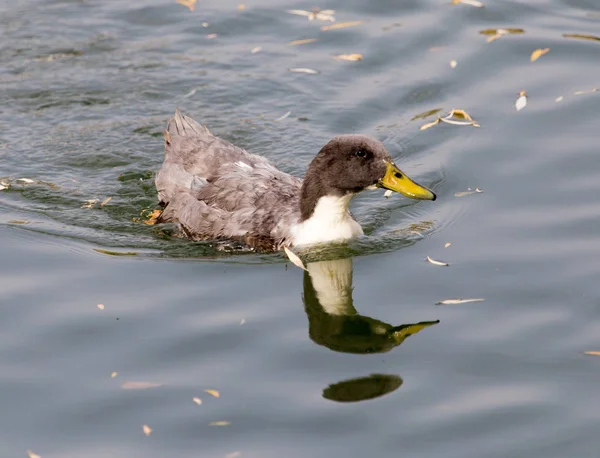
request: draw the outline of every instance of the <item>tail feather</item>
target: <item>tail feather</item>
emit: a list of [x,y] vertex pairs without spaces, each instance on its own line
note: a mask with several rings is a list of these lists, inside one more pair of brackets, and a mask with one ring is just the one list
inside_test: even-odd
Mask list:
[[200,124],[193,119],[181,113],[181,111],[177,108],[173,117],[168,121],[167,132],[172,135],[185,136],[189,136],[207,134],[211,134],[208,128]]

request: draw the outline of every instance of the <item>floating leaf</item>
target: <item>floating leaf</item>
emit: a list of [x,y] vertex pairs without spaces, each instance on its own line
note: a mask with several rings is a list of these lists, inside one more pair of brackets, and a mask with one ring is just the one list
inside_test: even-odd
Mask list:
[[451,246],[451,242],[447,242],[446,244],[445,242],[444,248],[447,248]]
[[587,352],[583,352],[587,355],[600,356],[600,351],[585,351]]
[[524,29],[512,28],[506,29],[487,29],[480,31],[480,34],[487,35],[492,35],[487,38],[488,43],[496,40],[504,35],[511,34],[520,34],[525,32]]
[[105,308],[104,304],[97,304],[97,308],[101,310],[104,310]]
[[449,264],[445,262],[433,259],[431,257],[427,256],[426,260],[432,264],[434,265],[441,266],[449,266]]
[[334,59],[338,60],[351,61],[360,61],[364,58],[362,54],[342,54],[334,56]]
[[582,95],[586,94],[593,93],[600,91],[600,89],[598,88],[592,88],[594,89],[586,90],[582,90],[574,92],[574,95]]
[[293,112],[289,111],[280,117],[274,120],[276,122],[282,121],[283,120],[290,116],[290,114]]
[[152,225],[157,224],[158,219],[161,215],[162,214],[162,210],[156,209],[146,215],[146,219],[142,222],[147,225]]
[[478,188],[474,189],[476,190],[471,190],[470,187],[468,191],[457,192],[453,195],[456,197],[462,197],[477,193],[482,193],[483,191]]
[[237,7],[237,11],[244,11],[245,9],[245,5],[244,3],[240,3]]
[[526,107],[527,103],[527,93],[524,91],[520,91],[518,99],[515,102],[515,107],[517,111],[519,111]]
[[550,51],[550,48],[545,48],[541,49],[541,48],[534,51],[533,51],[530,57],[531,62],[534,62],[544,55]]
[[112,197],[106,197],[108,198],[104,199],[100,205],[102,207],[109,203],[112,199]]
[[0,191],[3,190],[8,189],[8,186],[4,185],[5,184],[0,184]]
[[41,458],[41,456],[37,454],[30,450],[27,450],[28,457],[31,458]]
[[141,390],[155,388],[163,386],[162,384],[158,383],[142,381],[125,381],[121,386],[122,389],[129,390]]
[[319,41],[318,40],[317,38],[308,38],[306,39],[302,39],[291,41],[287,44],[293,46],[294,46],[312,43],[315,42]]
[[333,10],[321,10],[317,7],[311,11],[299,10],[287,10],[288,13],[307,17],[309,21],[316,20],[335,22],[335,17],[332,15],[336,12]]
[[111,378],[115,378],[118,374],[117,372],[112,372],[111,374]]
[[142,428],[145,435],[149,437],[152,432],[152,430],[148,425],[144,424]]
[[176,3],[188,7],[190,11],[194,12],[195,5],[197,1],[198,0],[176,0]]
[[308,68],[289,68],[288,71],[293,72],[302,73],[313,74],[317,74],[320,73],[316,70]]
[[360,20],[358,21],[353,21],[343,22],[321,27],[321,30],[324,31],[334,30],[344,28],[357,26],[362,24],[366,21]]
[[258,46],[256,47],[251,50],[251,54],[255,54],[261,51],[262,49],[262,47]]
[[201,405],[202,404],[202,400],[200,398],[196,397],[194,397],[193,400],[193,402],[197,404],[197,405]]
[[457,65],[457,61],[455,60],[451,60],[450,63],[450,67],[454,69],[454,67],[455,69]]
[[452,4],[454,5],[459,4],[463,4],[472,6],[477,7],[482,7],[486,6],[482,3],[478,1],[474,0],[452,0]]
[[214,421],[209,423],[209,426],[227,426],[231,424],[229,421]]
[[465,299],[459,298],[455,298],[457,299],[448,299],[437,302],[436,301],[436,305],[451,305],[467,303],[474,302],[481,302],[485,300],[482,298]]
[[595,41],[600,41],[600,37],[594,36],[595,35],[581,34],[563,34],[563,37],[567,38],[580,39]]
[[289,249],[286,247],[284,247],[284,250],[287,256],[292,263],[298,267],[306,271],[307,271],[301,259],[294,253]]
[[8,223],[11,224],[23,225],[30,224],[30,222],[26,220],[9,220]]
[[210,389],[205,389],[204,391],[209,394],[217,398],[221,397],[220,396],[220,392],[216,390]]
[[441,122],[441,118],[438,116],[435,121],[425,124],[420,127],[420,130],[425,130],[438,124]]
[[94,207],[94,205],[99,201],[96,199],[92,199],[90,200],[86,200],[84,205],[81,206],[81,208],[90,208],[90,209]]
[[560,96],[556,98],[555,101],[556,102],[562,102],[564,98],[563,96]]

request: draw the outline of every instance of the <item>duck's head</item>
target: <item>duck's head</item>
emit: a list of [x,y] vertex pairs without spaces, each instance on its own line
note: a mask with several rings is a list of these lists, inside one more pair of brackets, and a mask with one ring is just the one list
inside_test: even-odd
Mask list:
[[343,135],[334,138],[323,147],[310,164],[305,177],[302,192],[301,210],[303,219],[309,218],[316,203],[321,196],[339,196],[352,195],[367,189],[383,188],[400,193],[410,198],[422,200],[435,200],[436,196],[432,191],[416,183],[403,173],[395,164],[384,144],[373,138],[363,135]]

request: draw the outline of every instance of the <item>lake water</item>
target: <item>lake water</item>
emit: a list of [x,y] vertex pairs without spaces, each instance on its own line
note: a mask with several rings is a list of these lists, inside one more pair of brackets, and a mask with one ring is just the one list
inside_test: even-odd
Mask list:
[[[600,4],[591,0],[487,1],[484,9],[443,0],[334,0],[319,6],[336,10],[334,22],[365,21],[348,27],[321,31],[332,23],[286,13],[288,9],[311,9],[312,3],[263,0],[198,2],[194,11],[168,0],[110,1],[6,1],[0,2],[0,180],[11,186],[0,192],[0,456],[26,456],[27,449],[43,457],[325,457],[596,458],[600,447],[600,357],[584,353],[600,350],[600,168],[598,133],[600,41],[562,34],[600,36]],[[364,192],[351,206],[369,236],[329,254],[306,258],[308,275],[279,255],[232,253],[227,245],[176,240],[164,228],[143,224],[144,216],[156,206],[154,176],[163,160],[162,130],[176,107],[209,126],[214,133],[270,159],[283,170],[300,176],[315,153],[335,134],[361,132],[381,138],[407,174],[436,190],[437,202],[415,202],[398,195],[385,199],[382,191]],[[414,117],[437,108],[442,117],[452,109],[465,109],[482,127],[442,124],[419,130],[437,115]],[[448,298],[483,298],[483,302],[435,306]],[[484,35],[481,30],[519,28],[524,33]],[[521,90],[528,92],[528,105],[518,112],[514,104]],[[339,61],[333,55],[362,53],[362,61]],[[427,256],[451,263],[447,268],[424,261]],[[532,51],[549,48],[536,62],[530,62]],[[289,72],[289,68],[313,68],[318,74]],[[294,46],[287,43],[309,37],[319,41]],[[456,197],[470,188],[484,191]]]

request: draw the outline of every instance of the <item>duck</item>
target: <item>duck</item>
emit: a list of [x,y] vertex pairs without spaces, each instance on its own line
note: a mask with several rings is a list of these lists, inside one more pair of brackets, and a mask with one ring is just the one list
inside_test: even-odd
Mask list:
[[362,191],[380,188],[400,193],[413,199],[434,201],[437,197],[433,191],[415,182],[397,167],[383,143],[367,135],[351,134],[337,136],[324,145],[310,163],[303,179],[279,170],[263,156],[252,154],[229,142],[212,134],[208,128],[176,109],[164,132],[165,155],[163,164],[156,176],[155,182],[162,211],[156,223],[174,223],[180,230],[180,235],[193,240],[235,240],[256,251],[277,251],[289,247],[307,247],[318,244],[339,243],[363,235],[363,229],[349,211],[350,200]]

